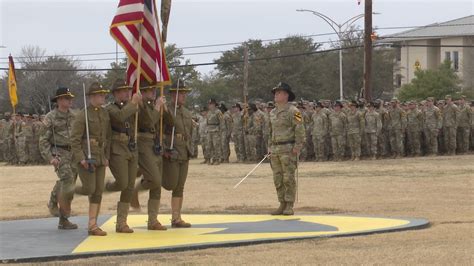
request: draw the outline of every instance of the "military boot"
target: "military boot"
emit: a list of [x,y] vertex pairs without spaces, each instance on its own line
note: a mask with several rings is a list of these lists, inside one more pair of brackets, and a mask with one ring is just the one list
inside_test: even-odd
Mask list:
[[59,218],[59,220],[58,229],[63,230],[73,230],[78,228],[77,224],[70,222],[66,216],[61,215]]
[[88,231],[88,235],[95,236],[105,236],[108,234],[100,228],[97,224],[97,219],[100,209],[100,204],[94,203],[89,203],[89,214]]
[[118,202],[117,205],[117,213],[116,228],[116,232],[119,233],[133,233],[134,231],[129,227],[127,223],[127,219],[129,207],[130,203]]
[[160,204],[160,200],[150,199],[148,201],[148,222],[147,226],[148,230],[167,230],[167,228],[160,223],[157,218],[158,213]]
[[283,201],[281,201],[279,207],[275,210],[271,212],[271,215],[282,215],[284,210],[286,209],[286,203]]
[[184,221],[181,217],[181,211],[182,207],[183,199],[182,197],[172,197],[171,202],[172,215],[172,219],[171,224],[173,228],[187,228],[191,227],[191,224]]
[[76,229],[78,228],[77,224],[71,223],[68,219],[69,216],[70,218],[71,208],[71,200],[60,199],[60,206],[59,210],[60,214],[59,219],[58,229],[63,230],[71,230]]
[[285,215],[294,215],[293,207],[294,203],[292,202],[286,202],[286,204],[285,209],[284,209],[282,214]]

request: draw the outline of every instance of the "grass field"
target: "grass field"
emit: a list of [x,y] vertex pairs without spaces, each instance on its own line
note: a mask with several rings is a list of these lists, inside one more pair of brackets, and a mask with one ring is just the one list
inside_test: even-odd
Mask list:
[[[431,227],[423,230],[351,237],[305,240],[227,248],[216,248],[172,253],[103,257],[60,262],[55,264],[135,264],[139,265],[166,264],[347,264],[449,264],[474,265],[474,155],[459,156],[427,157],[390,160],[350,162],[301,163],[299,171],[299,200],[295,209],[298,214],[346,214],[375,216],[425,218],[431,221]],[[254,214],[267,213],[278,205],[269,164],[264,164],[237,189],[231,189],[253,166],[248,164],[224,164],[217,166],[200,165],[200,160],[192,160],[185,192],[184,213],[231,213]],[[5,220],[44,217],[48,216],[46,204],[56,177],[51,166],[16,167],[12,166],[0,166],[0,219]],[[82,196],[74,196],[73,215],[87,215],[87,198]],[[119,194],[104,194],[103,212],[114,214]],[[162,210],[165,214],[170,212],[170,192],[162,190]],[[146,206],[147,192],[140,195],[142,206]],[[170,221],[161,221],[168,225]]]

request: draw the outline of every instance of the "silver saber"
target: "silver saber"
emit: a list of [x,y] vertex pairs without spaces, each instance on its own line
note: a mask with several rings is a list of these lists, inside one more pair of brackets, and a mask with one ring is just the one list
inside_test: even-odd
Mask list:
[[252,170],[243,178],[232,188],[234,189],[236,188],[249,176],[262,164],[264,160],[270,156],[270,154],[266,154],[264,157]]
[[83,90],[84,102],[85,118],[86,124],[85,122],[86,128],[86,135],[87,147],[88,151],[87,158],[89,160],[91,160],[92,156],[91,155],[90,141],[89,128],[88,114],[87,105],[86,94],[85,87],[85,83],[83,83]]
[[[176,117],[177,109],[178,98],[179,92],[179,78],[178,76],[177,85],[176,96],[174,110],[174,118]],[[174,141],[175,125],[173,125],[171,137],[171,142],[170,147],[171,151],[174,147]]]

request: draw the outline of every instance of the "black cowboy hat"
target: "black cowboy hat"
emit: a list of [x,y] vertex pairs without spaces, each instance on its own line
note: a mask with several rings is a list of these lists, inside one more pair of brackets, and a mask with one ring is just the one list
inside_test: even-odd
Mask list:
[[296,96],[295,95],[292,91],[290,86],[287,84],[283,82],[280,82],[277,86],[272,89],[272,92],[274,95],[276,91],[281,90],[286,91],[288,94],[289,95],[288,100],[290,102],[294,100]]
[[69,88],[65,87],[60,87],[56,90],[56,94],[51,100],[52,102],[56,102],[58,98],[62,97],[66,97],[73,98],[75,97],[71,92]]

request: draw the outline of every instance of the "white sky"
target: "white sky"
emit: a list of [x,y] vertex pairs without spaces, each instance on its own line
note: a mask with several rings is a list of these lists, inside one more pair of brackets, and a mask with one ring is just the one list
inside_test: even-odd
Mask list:
[[[331,28],[321,19],[309,13],[296,12],[295,9],[311,9],[325,14],[340,23],[351,17],[365,12],[363,4],[357,6],[357,0],[344,0],[282,1],[262,0],[258,1],[238,0],[203,1],[195,0],[173,0],[169,29],[168,42],[175,43],[180,47],[244,41],[250,39],[269,39],[285,37],[292,34],[308,35],[333,32]],[[47,54],[76,54],[110,52],[115,52],[115,43],[108,33],[110,23],[115,13],[118,0],[58,0],[54,1],[36,0],[0,0],[0,46],[7,46],[0,49],[0,67],[6,67],[6,58],[10,52],[14,57],[20,53],[22,47],[29,45],[36,45],[47,50]],[[373,10],[382,14],[374,16],[373,21],[374,26],[382,27],[405,26],[420,26],[437,22],[442,22],[474,14],[474,0],[441,1],[373,0],[374,4]],[[210,62],[221,54],[187,55],[192,63]],[[194,49],[186,49],[184,53],[231,50],[232,46],[222,46]],[[113,60],[107,61],[83,62],[83,67],[107,68]],[[115,58],[115,54],[106,55],[82,57],[81,59]],[[336,36],[315,37],[316,41],[336,40]],[[379,36],[404,30],[379,30]],[[197,68],[201,72],[206,73],[212,70],[213,66]],[[363,18],[355,24],[363,27]]]

